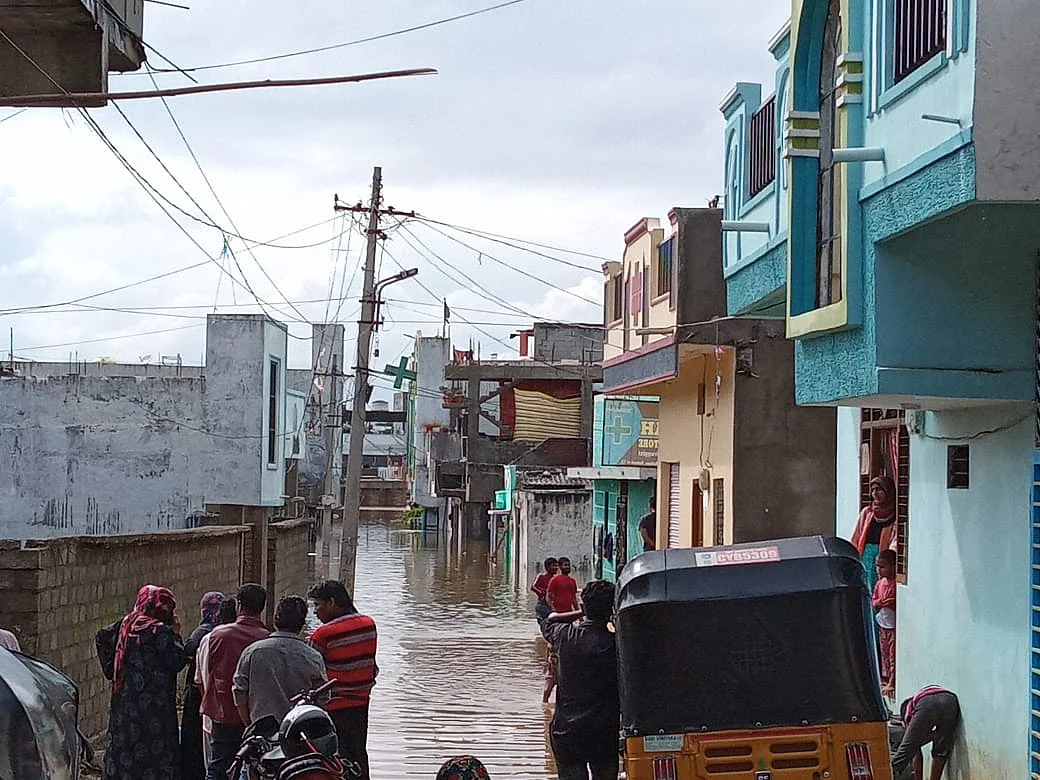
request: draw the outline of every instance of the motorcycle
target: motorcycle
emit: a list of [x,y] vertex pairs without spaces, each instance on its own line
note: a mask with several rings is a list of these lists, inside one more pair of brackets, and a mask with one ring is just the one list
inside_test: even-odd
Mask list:
[[299,694],[291,700],[292,707],[280,722],[274,716],[266,716],[247,726],[240,748],[228,773],[229,780],[239,780],[244,777],[250,780],[344,780],[361,777],[361,767],[355,762],[339,758],[337,733],[330,717],[317,703],[320,697],[334,686],[335,682],[330,680],[317,688]]

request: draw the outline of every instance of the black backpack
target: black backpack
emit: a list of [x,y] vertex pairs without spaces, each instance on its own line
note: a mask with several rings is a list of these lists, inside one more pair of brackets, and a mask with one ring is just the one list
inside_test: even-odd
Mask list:
[[95,637],[95,644],[98,658],[105,678],[111,681],[114,676],[114,666],[116,654],[116,650],[122,618],[120,618],[99,630]]

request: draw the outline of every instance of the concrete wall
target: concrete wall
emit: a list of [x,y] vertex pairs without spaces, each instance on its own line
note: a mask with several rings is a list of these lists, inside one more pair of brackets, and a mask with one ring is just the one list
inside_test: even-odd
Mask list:
[[979,0],[977,4],[977,35],[974,43],[975,73],[974,136],[976,151],[978,197],[982,200],[1034,201],[1040,198],[1040,95],[1037,91],[1034,63],[1040,53],[1040,24],[1036,23],[1036,3],[1032,0]]
[[[1030,409],[1023,405],[1006,405],[918,415],[922,433],[911,433],[907,585],[898,586],[897,659],[897,702],[927,684],[941,684],[956,692],[962,704],[963,734],[951,760],[950,777],[961,779],[1009,780],[1028,776],[1030,613],[1030,549],[1029,526],[1032,436]],[[840,409],[838,429],[837,535],[849,538],[859,510],[859,409]],[[947,445],[967,443],[970,448],[970,490],[946,489]],[[995,429],[1003,430],[971,439],[977,433]]]
[[144,379],[65,376],[41,380],[0,378],[0,538],[14,539],[77,534],[131,533],[184,528],[192,512],[203,511],[213,479],[235,468],[234,457],[218,458],[213,450],[223,443],[202,434],[208,424],[203,402],[205,382],[199,379]]
[[587,325],[568,323],[558,323],[536,322],[534,326],[534,335],[533,358],[538,361],[549,363],[564,361],[576,361],[587,364],[601,363],[603,359],[603,331],[599,325]]
[[726,290],[722,270],[722,235],[721,230],[722,210],[705,208],[678,208],[673,210],[677,223],[679,242],[678,254],[679,266],[676,296],[677,323],[685,325],[708,321],[716,317],[726,316]]
[[820,534],[828,536],[834,534],[835,480],[835,409],[819,407],[796,407],[794,397],[794,344],[783,337],[783,322],[762,321],[762,331],[758,342],[745,346],[751,361],[749,369],[754,375],[738,374],[736,378],[736,408],[734,442],[733,516],[735,520],[733,543]]
[[443,499],[436,497],[433,479],[431,444],[434,430],[450,427],[450,410],[444,408],[438,390],[448,384],[444,376],[444,367],[448,363],[450,347],[448,339],[440,336],[427,337],[417,333],[415,341],[416,392],[411,402],[412,406],[410,441],[413,447],[408,459],[413,466],[411,478],[411,498],[422,506],[443,509]]
[[521,574],[520,580],[524,582],[523,571],[529,574],[528,580],[532,579],[546,557],[570,557],[574,569],[589,569],[592,559],[592,520],[591,491],[575,492],[568,491],[537,493],[525,490],[514,492],[514,504],[519,540],[518,570]]
[[185,630],[190,630],[198,623],[198,599],[210,589],[233,593],[241,581],[241,553],[249,531],[235,527],[154,534],[66,538],[31,542],[26,549],[18,549],[18,543],[0,542],[0,625],[15,632],[24,651],[56,666],[78,683],[81,701],[80,728],[91,737],[104,731],[107,723],[110,685],[102,675],[94,647],[95,631],[124,614],[132,605],[139,587],[149,583],[169,587],[175,594]]

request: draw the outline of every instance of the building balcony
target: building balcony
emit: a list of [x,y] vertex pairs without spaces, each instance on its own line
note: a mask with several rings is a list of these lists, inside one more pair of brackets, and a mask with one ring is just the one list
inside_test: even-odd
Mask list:
[[[81,93],[107,92],[109,72],[133,71],[140,68],[146,57],[142,41],[144,0],[107,0],[103,4],[86,0],[50,0],[46,2],[26,3],[21,0],[0,0],[0,27],[14,42],[22,53],[0,38],[0,96],[56,95],[64,92]],[[105,100],[80,102],[76,105],[93,106],[105,105]],[[46,105],[74,105],[66,99],[56,99]]]

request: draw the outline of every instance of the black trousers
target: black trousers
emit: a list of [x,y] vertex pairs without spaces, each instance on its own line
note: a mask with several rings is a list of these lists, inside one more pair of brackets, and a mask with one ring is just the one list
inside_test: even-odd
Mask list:
[[207,768],[207,780],[227,780],[227,774],[241,745],[245,727],[240,724],[224,724],[213,722],[210,738],[211,752],[210,762]]
[[893,773],[897,776],[903,772],[924,745],[932,742],[932,757],[945,757],[949,755],[954,743],[960,716],[959,703],[956,696],[951,693],[936,693],[926,696],[919,701],[908,724],[904,724],[906,730],[900,744],[892,758]]
[[367,739],[369,716],[369,703],[362,706],[329,711],[330,716],[336,729],[339,743],[339,755],[344,759],[353,761],[359,764],[362,771],[361,780],[370,780],[369,765],[369,759],[367,751]]

